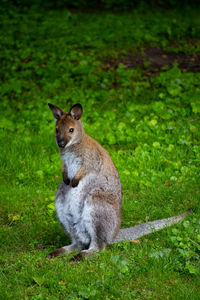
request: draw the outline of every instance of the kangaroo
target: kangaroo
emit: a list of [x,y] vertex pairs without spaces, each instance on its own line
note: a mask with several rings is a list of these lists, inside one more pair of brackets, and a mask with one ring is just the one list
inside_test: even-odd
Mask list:
[[126,240],[132,240],[178,222],[184,218],[188,212],[169,218],[146,223],[125,229],[120,229],[121,221],[121,201],[122,195],[120,179],[118,173],[110,156],[106,150],[96,141],[85,133],[84,129],[81,123],[81,118],[83,110],[81,104],[76,104],[72,106],[69,113],[58,107],[49,103],[49,106],[54,116],[57,120],[56,124],[55,137],[56,142],[60,150],[60,154],[63,166],[62,169],[63,179],[58,188],[55,198],[55,204],[57,216],[66,233],[70,235],[72,242],[70,245],[64,246],[50,253],[47,257],[53,257],[75,251],[80,251],[75,257],[76,260],[85,257],[93,256],[96,251],[103,251],[106,245]]

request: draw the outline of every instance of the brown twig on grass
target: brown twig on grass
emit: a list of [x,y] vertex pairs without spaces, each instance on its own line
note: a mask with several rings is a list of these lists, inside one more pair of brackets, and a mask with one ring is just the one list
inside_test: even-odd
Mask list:
[[188,237],[186,238],[193,243],[198,246],[200,246],[200,244],[197,243]]

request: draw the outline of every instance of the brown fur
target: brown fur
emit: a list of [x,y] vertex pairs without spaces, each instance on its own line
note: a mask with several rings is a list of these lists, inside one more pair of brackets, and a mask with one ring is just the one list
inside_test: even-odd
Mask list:
[[59,248],[55,250],[50,253],[49,253],[47,257],[50,258],[56,257],[64,254],[65,253],[65,249],[61,247],[62,248]]

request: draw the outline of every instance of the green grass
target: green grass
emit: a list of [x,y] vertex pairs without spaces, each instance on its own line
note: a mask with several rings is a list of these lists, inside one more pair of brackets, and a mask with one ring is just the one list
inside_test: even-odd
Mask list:
[[[200,74],[181,72],[176,65],[154,77],[146,76],[143,67],[128,69],[121,62],[129,52],[135,53],[148,47],[162,47],[165,51],[180,52],[191,54],[199,52],[199,11],[190,10],[184,11],[145,11],[137,10],[131,13],[113,14],[108,12],[94,13],[85,13],[55,10],[44,11],[33,10],[23,13],[12,10],[2,14],[1,48],[0,55],[2,59],[0,93],[1,97],[0,140],[0,216],[1,224],[0,235],[1,239],[0,258],[0,299],[182,299],[198,299],[200,291],[199,283],[200,267],[199,263],[200,255],[200,191],[199,187],[200,177],[200,120],[199,90]],[[47,104],[49,101],[68,110],[73,103],[80,102],[84,109],[83,122],[86,132],[100,142],[109,152],[119,172],[123,188],[122,226],[127,227],[148,221],[172,216],[192,208],[192,213],[183,223],[142,238],[138,241],[117,244],[107,247],[106,251],[98,254],[95,258],[78,263],[69,263],[70,256],[60,257],[50,260],[45,257],[50,251],[71,242],[58,223],[54,209],[54,196],[61,177],[61,163],[53,135],[55,124]]]

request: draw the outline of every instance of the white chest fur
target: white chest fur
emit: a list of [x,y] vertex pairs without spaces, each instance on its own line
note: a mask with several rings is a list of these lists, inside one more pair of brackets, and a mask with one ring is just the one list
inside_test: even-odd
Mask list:
[[68,178],[71,179],[72,179],[80,168],[82,163],[80,158],[76,156],[73,152],[65,152],[61,157],[64,164],[67,170]]

